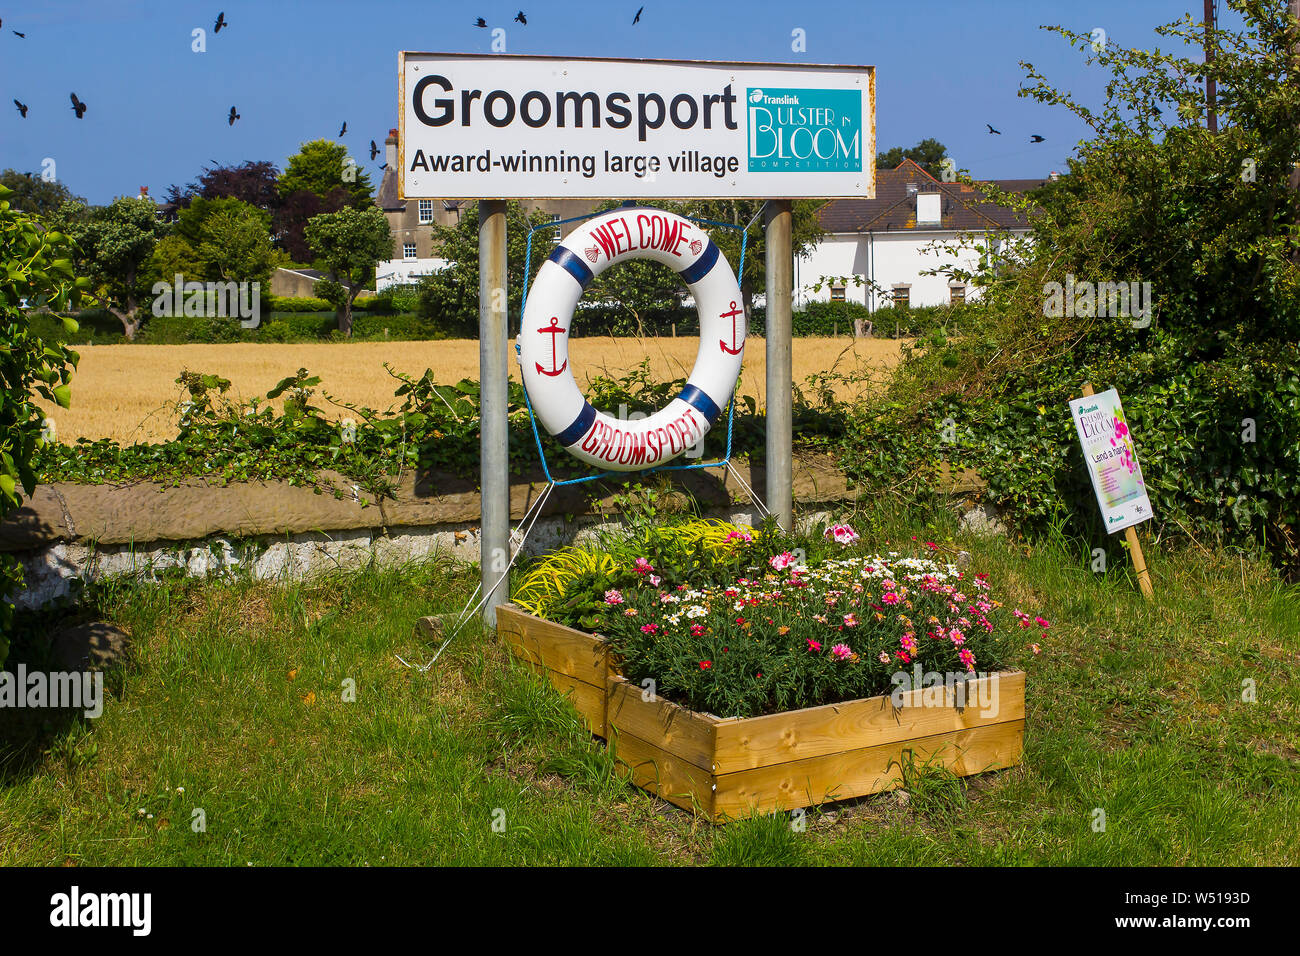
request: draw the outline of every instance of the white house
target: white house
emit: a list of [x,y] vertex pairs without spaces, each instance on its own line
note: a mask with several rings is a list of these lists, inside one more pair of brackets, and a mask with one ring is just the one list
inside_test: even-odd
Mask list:
[[[974,271],[987,244],[978,234],[998,234],[1024,235],[1030,232],[1029,224],[1011,210],[985,202],[983,194],[972,186],[937,181],[912,160],[906,160],[894,169],[878,169],[875,200],[832,200],[818,212],[826,236],[807,256],[795,261],[795,310],[802,309],[809,300],[839,300],[863,303],[873,310],[895,304],[926,306],[956,303],[979,296],[978,290],[942,275],[924,275],[927,270],[955,265]],[[1006,191],[1024,192],[1044,184],[1045,180],[993,180],[992,184]],[[961,245],[957,252],[940,249],[939,245]]]

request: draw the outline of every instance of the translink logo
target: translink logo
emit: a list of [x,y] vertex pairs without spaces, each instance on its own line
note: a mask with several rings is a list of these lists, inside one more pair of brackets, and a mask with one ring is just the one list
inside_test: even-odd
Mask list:
[[862,96],[860,90],[749,88],[747,92],[748,171],[862,172]]

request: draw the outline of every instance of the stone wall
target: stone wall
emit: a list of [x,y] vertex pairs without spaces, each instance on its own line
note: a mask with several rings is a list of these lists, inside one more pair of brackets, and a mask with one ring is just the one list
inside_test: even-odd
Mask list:
[[[438,553],[474,563],[479,557],[480,498],[473,482],[440,474],[403,475],[392,498],[376,499],[339,474],[321,473],[315,487],[292,486],[285,482],[253,482],[225,485],[195,479],[172,486],[148,481],[113,485],[56,484],[41,486],[25,505],[0,524],[0,551],[18,554],[25,568],[26,590],[10,597],[21,607],[36,607],[75,593],[79,583],[121,575],[152,576],[177,567],[196,577],[236,568],[258,579],[294,580],[336,568],[354,568],[365,564],[396,565]],[[549,497],[525,544],[524,553],[538,553],[573,542],[599,529],[613,528],[615,486],[597,482],[557,488]],[[685,510],[692,499],[701,513],[747,524],[758,522],[757,509],[736,478],[718,469],[663,473],[672,476],[658,503],[663,511]],[[833,511],[853,497],[844,478],[826,455],[796,458],[794,478],[795,499],[802,513]],[[545,489],[545,482],[522,480],[511,484],[511,519],[517,523]],[[745,481],[761,495],[766,483],[763,467],[735,463]]]

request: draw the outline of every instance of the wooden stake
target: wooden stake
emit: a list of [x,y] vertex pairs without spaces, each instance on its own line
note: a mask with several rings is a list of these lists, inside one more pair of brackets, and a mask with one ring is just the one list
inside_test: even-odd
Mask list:
[[[1129,547],[1130,555],[1138,580],[1141,592],[1147,600],[1151,600],[1155,597],[1153,587],[1135,526],[1131,526],[1125,529],[1125,536]],[[1095,394],[1093,387],[1090,382],[1083,384],[1082,393],[1085,398]]]
[[1135,526],[1130,526],[1124,530],[1130,549],[1130,555],[1138,578],[1138,582],[1143,595],[1148,600],[1152,600],[1154,596],[1153,588],[1147,568]]

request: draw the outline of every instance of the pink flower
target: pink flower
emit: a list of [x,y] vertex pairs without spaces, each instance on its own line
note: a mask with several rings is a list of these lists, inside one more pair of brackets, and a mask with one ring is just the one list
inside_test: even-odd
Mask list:
[[790,552],[786,551],[778,555],[773,556],[769,559],[769,563],[774,570],[783,570],[796,562],[796,558]]
[[933,542],[926,542],[925,545],[929,550],[934,551],[938,549],[938,546]]
[[894,605],[900,602],[901,598],[897,593],[891,592],[886,592],[882,597],[882,599],[886,605]]
[[692,636],[702,636],[705,632],[705,626],[697,623],[690,626],[690,632]]
[[726,539],[727,542],[736,541],[741,541],[745,543],[752,543],[753,537],[749,533],[734,531],[729,533]]
[[834,645],[831,649],[831,655],[840,660],[848,659],[853,653],[849,647],[842,643]]
[[629,617],[636,616],[638,612],[636,608],[629,607],[624,611],[624,615]]
[[913,632],[908,632],[903,634],[900,640],[900,645],[905,652],[914,655],[918,652]]
[[806,639],[809,651],[816,652],[820,651],[822,647],[821,643],[813,639]]
[[640,627],[642,633],[652,634],[658,630],[658,625],[654,623],[649,623]]
[[959,654],[960,659],[966,667],[968,671],[975,671],[975,657],[969,649],[963,648]]
[[1034,655],[1039,655],[1041,652],[1041,648],[1039,644],[1033,642],[1030,647]]
[[847,524],[836,524],[826,530],[824,537],[828,539],[832,539],[843,546],[848,546],[856,543],[859,539],[859,535]]
[[658,576],[654,574],[650,574],[648,577],[648,580],[651,585],[657,587],[661,583],[662,579]]
[[888,652],[882,651],[879,656],[879,661],[883,664],[888,665],[890,662],[890,656]]
[[948,635],[953,644],[959,646],[965,643],[966,638],[963,632],[957,628],[953,628]]
[[654,568],[645,558],[637,558],[635,562],[634,569],[636,573],[643,576],[653,572]]
[[855,614],[851,613],[844,615],[843,622],[846,626],[851,627],[857,626],[859,622]]
[[620,591],[613,589],[605,591],[604,600],[607,605],[616,605],[624,602],[624,598]]
[[1035,623],[1041,627],[1045,629],[1049,628],[1051,626],[1049,621],[1042,617],[1040,616],[1034,618]]

